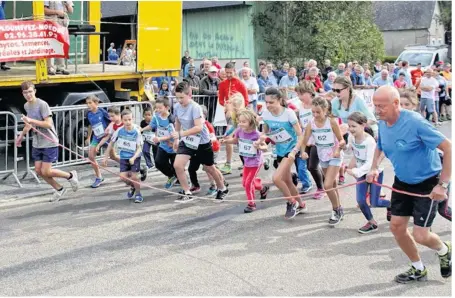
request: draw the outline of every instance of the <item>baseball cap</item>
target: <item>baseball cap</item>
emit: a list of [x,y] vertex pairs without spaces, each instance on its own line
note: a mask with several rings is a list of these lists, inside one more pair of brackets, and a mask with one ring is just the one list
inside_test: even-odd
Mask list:
[[437,65],[442,65],[445,63],[443,61],[439,61],[438,60]]
[[209,69],[209,72],[218,72],[218,70],[215,66],[211,66]]

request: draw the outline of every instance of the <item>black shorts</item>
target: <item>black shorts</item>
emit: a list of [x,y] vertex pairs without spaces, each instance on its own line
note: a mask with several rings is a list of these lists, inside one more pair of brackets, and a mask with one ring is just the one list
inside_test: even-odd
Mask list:
[[128,172],[132,172],[136,173],[140,171],[141,156],[140,158],[140,156],[136,158],[133,165],[130,164],[129,159],[120,159],[120,171],[121,173]]
[[[279,165],[284,158],[288,158],[288,157],[290,153],[287,153],[283,156],[277,156],[276,161],[278,165]],[[296,156],[298,154],[297,152]]]
[[[391,212],[393,216],[412,217],[414,218],[414,225],[422,227],[431,227],[437,211],[438,202],[434,201],[427,197],[416,197],[398,193],[396,192],[392,192],[391,201]],[[393,186],[394,189],[420,194],[429,194],[438,183],[439,181],[439,175],[437,175],[417,184],[408,184],[401,181],[396,177]]]
[[214,165],[214,154],[212,149],[211,142],[210,142],[206,144],[200,144],[197,150],[189,148],[185,145],[183,141],[179,143],[177,154],[190,155],[191,159],[196,158],[199,162],[199,163],[203,165],[210,166]]

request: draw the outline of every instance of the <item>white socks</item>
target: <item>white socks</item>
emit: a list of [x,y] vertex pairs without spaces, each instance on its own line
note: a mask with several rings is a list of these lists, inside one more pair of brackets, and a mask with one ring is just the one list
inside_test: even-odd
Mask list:
[[418,270],[422,271],[424,270],[424,266],[421,260],[417,261],[419,262],[412,262],[413,267],[417,269]]
[[448,248],[446,244],[444,243],[443,242],[443,247],[439,250],[437,252],[439,256],[443,256],[447,254],[448,252]]

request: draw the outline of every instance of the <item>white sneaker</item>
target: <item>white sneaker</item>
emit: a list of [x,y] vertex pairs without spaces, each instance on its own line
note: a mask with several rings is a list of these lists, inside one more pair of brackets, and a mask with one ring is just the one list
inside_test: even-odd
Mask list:
[[79,186],[79,182],[77,172],[74,170],[70,172],[72,174],[72,178],[69,181],[71,185],[73,192],[76,192],[78,190]]
[[68,189],[64,188],[63,189],[59,191],[57,190],[55,190],[53,195],[50,199],[49,201],[52,202],[57,202],[66,194],[67,190]]

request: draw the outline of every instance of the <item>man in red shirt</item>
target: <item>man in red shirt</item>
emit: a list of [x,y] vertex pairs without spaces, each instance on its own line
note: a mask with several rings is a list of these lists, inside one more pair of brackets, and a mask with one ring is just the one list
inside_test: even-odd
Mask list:
[[231,95],[238,92],[241,93],[244,98],[245,103],[245,107],[248,106],[248,96],[247,89],[243,82],[238,78],[234,76],[235,68],[233,63],[227,63],[225,67],[226,79],[219,84],[219,102],[223,107]]
[[421,68],[421,63],[418,63],[416,69],[411,71],[411,77],[412,83],[415,87],[416,85],[416,84],[422,77],[424,73],[423,72]]

